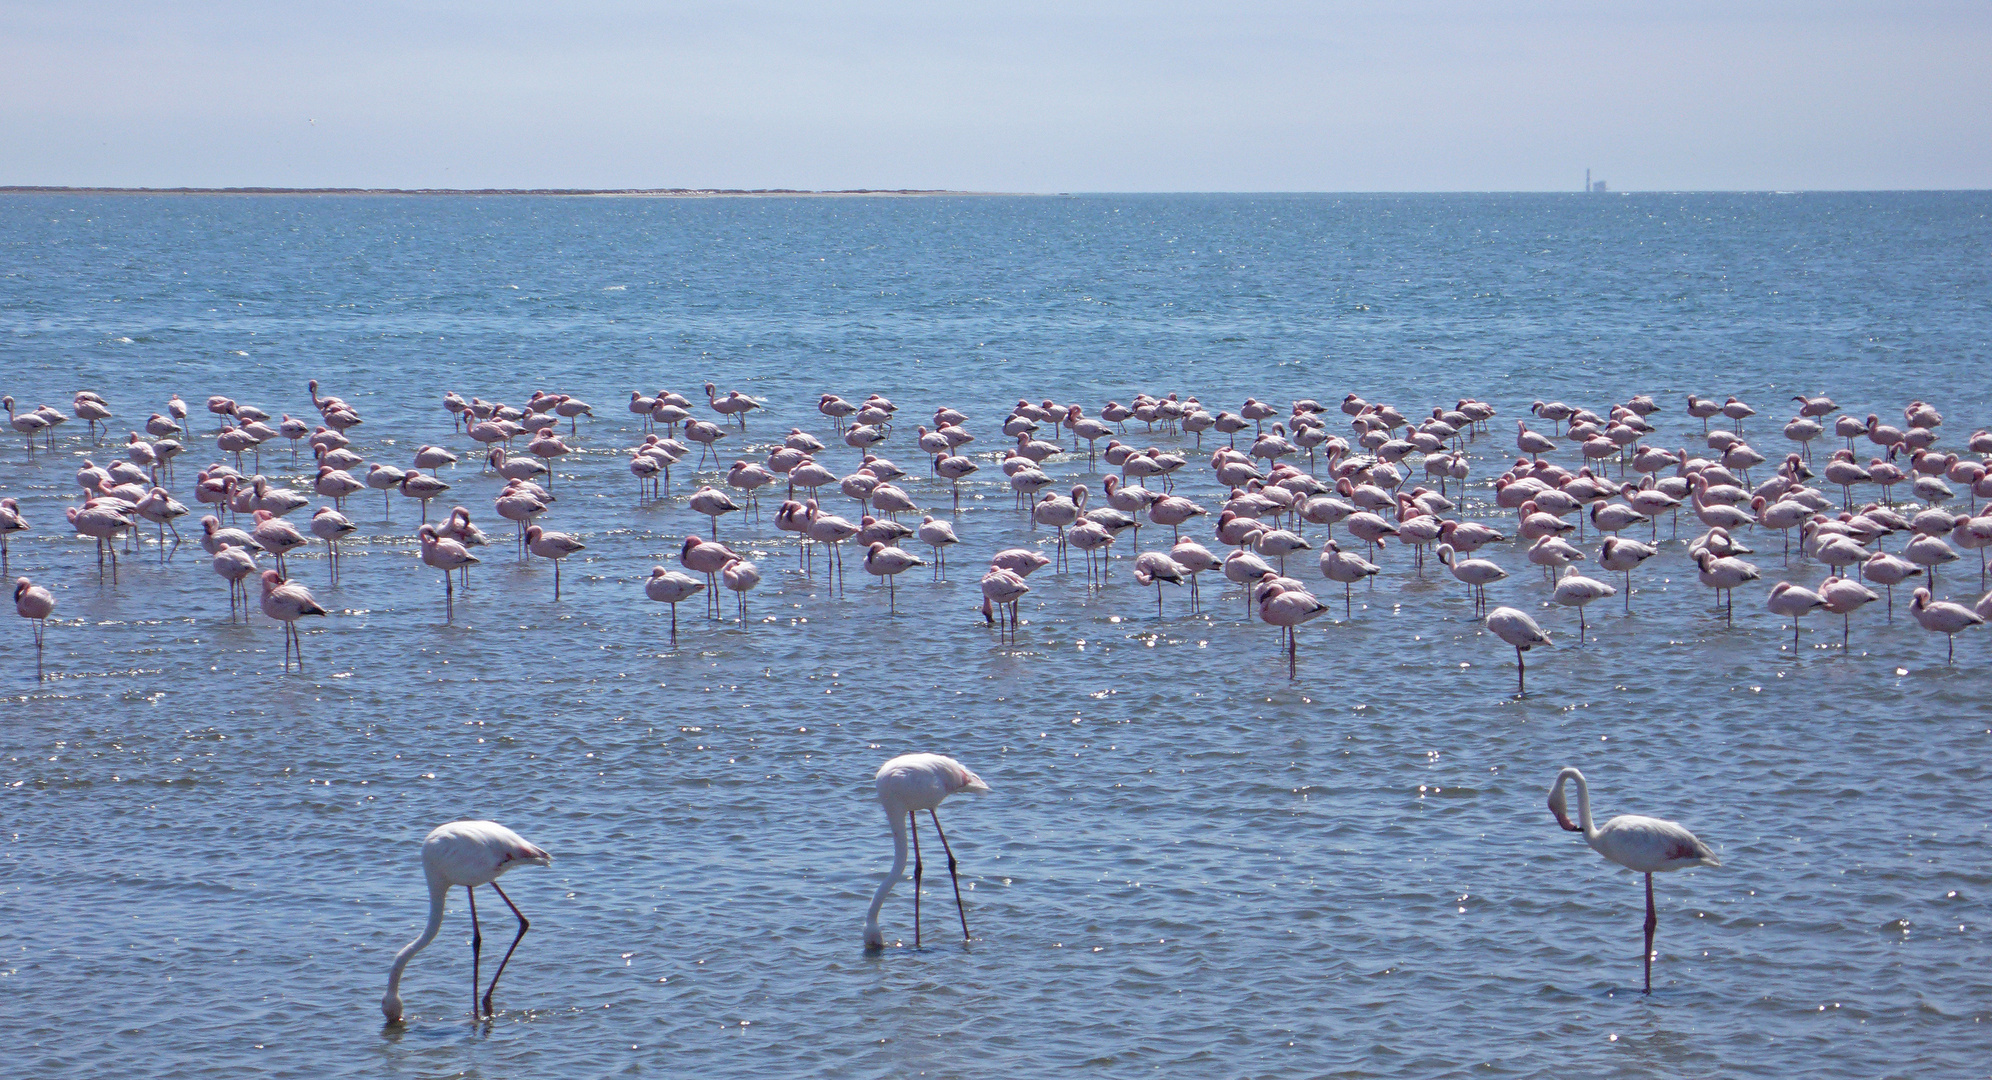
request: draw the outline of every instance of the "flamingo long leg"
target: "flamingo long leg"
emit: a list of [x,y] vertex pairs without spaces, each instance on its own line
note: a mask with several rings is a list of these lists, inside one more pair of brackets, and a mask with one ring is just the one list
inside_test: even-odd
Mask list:
[[909,810],[908,815],[914,853],[913,890],[915,909],[916,948],[920,948],[920,898],[923,873],[923,864],[920,853],[917,835],[917,813]]
[[490,885],[517,917],[519,924],[519,929],[493,977],[492,981],[486,988],[482,1001],[483,1011],[487,1016],[493,1013],[492,996],[506,966],[512,955],[530,927],[529,921],[495,882]]
[[964,943],[972,940],[965,917],[965,907],[961,894],[957,872],[957,863],[950,846],[939,824],[935,811],[929,809],[930,817],[947,853],[948,865],[963,929]]
[[473,923],[473,937],[472,941],[473,959],[473,1017],[481,1016],[479,1009],[479,992],[481,980],[479,970],[481,955],[481,932],[475,907],[474,888],[466,885],[466,893],[469,900],[469,908]]
[[1651,971],[1654,937],[1657,926],[1657,915],[1654,898],[1652,873],[1645,874],[1646,880],[1646,913],[1644,925],[1645,943],[1645,951],[1643,955],[1645,978],[1644,993],[1651,994]]

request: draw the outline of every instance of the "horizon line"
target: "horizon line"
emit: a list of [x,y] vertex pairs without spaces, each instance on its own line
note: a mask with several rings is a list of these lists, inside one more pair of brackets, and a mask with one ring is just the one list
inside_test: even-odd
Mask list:
[[1309,190],[1044,191],[990,191],[966,189],[887,188],[812,189],[792,188],[570,188],[566,187],[412,188],[352,186],[164,186],[44,185],[0,185],[1,194],[204,195],[490,196],[699,198],[708,197],[1066,197],[1089,195],[1410,195],[1560,194],[1606,196],[1641,194],[1947,194],[1992,192],[1992,188],[1878,188],[1874,189],[1794,188],[1679,188],[1590,191],[1563,189]]

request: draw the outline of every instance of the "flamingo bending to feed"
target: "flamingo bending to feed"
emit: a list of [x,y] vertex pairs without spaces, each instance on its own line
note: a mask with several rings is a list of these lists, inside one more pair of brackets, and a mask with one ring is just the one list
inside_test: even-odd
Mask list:
[[[1608,860],[1646,876],[1645,949],[1643,955],[1645,974],[1644,992],[1650,994],[1654,935],[1657,925],[1652,874],[1697,866],[1718,867],[1722,864],[1710,847],[1679,823],[1637,815],[1621,815],[1607,820],[1602,827],[1593,824],[1587,781],[1576,767],[1562,768],[1548,797],[1548,806],[1563,830],[1582,833],[1590,846]],[[1579,805],[1579,821],[1573,824],[1567,812],[1565,784],[1573,779],[1577,786]]]
[[[507,828],[492,822],[465,820],[442,825],[430,832],[423,843],[422,862],[430,893],[429,918],[422,934],[396,953],[381,1006],[388,1024],[400,1024],[404,1007],[397,988],[407,963],[434,940],[441,928],[448,889],[459,884],[466,889],[473,925],[473,1016],[492,1015],[492,995],[507,963],[531,924],[495,881],[515,864],[548,866],[553,857]],[[478,994],[481,933],[476,914],[474,888],[490,884],[519,920],[519,930],[480,1002]]]
[[987,624],[995,625],[998,611],[1007,612],[1007,635],[1013,642],[1018,621],[1018,605],[1021,598],[1031,590],[1022,573],[999,565],[993,565],[981,580],[980,586],[984,599],[981,610]]
[[912,838],[915,909],[915,948],[920,946],[919,898],[924,868],[917,841],[917,811],[926,810],[946,851],[965,943],[971,940],[958,880],[957,861],[938,822],[936,809],[950,795],[962,790],[974,794],[988,794],[990,787],[954,758],[931,753],[915,753],[895,757],[882,764],[875,779],[878,798],[892,830],[895,847],[894,862],[873,897],[864,926],[864,944],[868,950],[884,949],[885,941],[877,919],[885,899],[905,871],[909,831]]

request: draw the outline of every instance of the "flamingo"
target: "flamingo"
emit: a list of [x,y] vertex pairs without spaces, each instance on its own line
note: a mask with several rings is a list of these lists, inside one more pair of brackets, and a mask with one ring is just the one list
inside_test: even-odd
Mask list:
[[[372,464],[363,480],[367,486],[382,491],[384,499],[384,520],[391,519],[391,494],[399,489],[407,474],[400,469],[379,464]],[[426,514],[426,501],[423,509]]]
[[1549,635],[1527,614],[1512,607],[1500,606],[1486,616],[1486,627],[1515,649],[1517,656],[1518,684],[1518,696],[1525,696],[1525,664],[1524,653],[1537,646],[1554,647]]
[[686,568],[705,575],[708,591],[708,616],[717,616],[718,598],[711,590],[717,586],[717,576],[727,564],[742,557],[716,540],[707,541],[694,534],[687,536],[681,546],[679,556],[681,562]]
[[1781,581],[1772,587],[1766,601],[1766,607],[1774,613],[1791,618],[1793,622],[1794,640],[1793,649],[1796,656],[1799,646],[1800,618],[1806,613],[1826,607],[1826,600],[1817,592],[1794,585],[1788,581]]
[[7,555],[7,537],[14,532],[25,531],[30,527],[20,513],[17,500],[10,498],[0,498],[0,566],[4,566]]
[[981,610],[986,624],[994,625],[997,608],[1007,611],[1009,637],[1013,642],[1018,621],[1017,606],[1022,597],[1031,590],[1022,573],[1003,567],[993,565],[981,580],[980,586],[984,599]]
[[[1646,887],[1645,948],[1642,956],[1645,974],[1644,992],[1650,994],[1654,935],[1657,925],[1652,874],[1699,866],[1718,867],[1722,865],[1712,849],[1683,826],[1675,822],[1637,815],[1621,815],[1607,820],[1601,828],[1593,823],[1587,783],[1580,770],[1567,766],[1561,770],[1547,800],[1549,808],[1563,830],[1582,833],[1588,845],[1610,861],[1644,875]],[[1579,821],[1573,824],[1567,812],[1565,784],[1575,780],[1579,804]]]
[[889,613],[896,613],[896,590],[894,584],[897,575],[925,563],[901,548],[874,541],[868,547],[863,566],[867,572],[883,579],[888,586],[889,598]]
[[1485,587],[1493,582],[1506,578],[1508,573],[1492,560],[1477,558],[1457,559],[1454,546],[1442,542],[1435,551],[1441,563],[1445,565],[1456,579],[1469,586],[1476,612],[1484,609],[1486,604]]
[[671,612],[671,624],[670,639],[672,647],[676,647],[676,607],[678,603],[705,589],[706,585],[691,576],[659,566],[655,566],[645,584],[645,592],[649,599],[670,605]]
[[1928,631],[1944,633],[1947,638],[1947,663],[1954,663],[1954,638],[1957,633],[1983,623],[1987,620],[1972,609],[1953,602],[1932,600],[1932,594],[1928,588],[1917,588],[1913,594],[1912,613],[1920,625]]
[[934,581],[943,580],[946,548],[959,542],[951,524],[936,519],[931,515],[925,515],[916,530],[917,537],[932,548],[936,557],[933,572]]
[[117,583],[117,552],[115,539],[118,534],[133,527],[132,511],[122,510],[116,500],[99,498],[85,504],[82,508],[70,507],[65,511],[67,519],[78,534],[93,538],[97,543],[100,579],[102,575],[105,553],[108,548],[113,585]]
[[[425,474],[415,469],[409,469],[403,476],[398,485],[400,491],[404,496],[419,499],[422,510],[422,522],[426,523],[427,502],[450,489],[450,485],[431,475]],[[386,468],[377,465],[376,469]]]
[[247,597],[243,583],[245,579],[260,572],[253,555],[249,549],[224,540],[217,545],[211,565],[215,572],[229,582],[230,590],[231,622],[235,620],[239,597],[241,607],[246,611]]
[[291,656],[295,653],[299,672],[302,673],[301,638],[295,624],[298,619],[305,616],[325,616],[328,612],[315,601],[308,588],[300,583],[288,581],[275,569],[267,569],[262,572],[261,606],[266,616],[283,623],[286,643],[285,670],[288,671]]
[[153,487],[146,495],[135,503],[134,510],[137,516],[158,526],[162,563],[164,559],[166,531],[171,529],[174,539],[175,550],[182,541],[173,522],[179,517],[187,515],[190,511],[186,506],[175,499],[163,488]]
[[326,542],[328,546],[331,584],[337,585],[340,558],[337,542],[357,531],[357,527],[348,519],[332,507],[321,506],[314,513],[307,525],[313,534]]
[[1180,538],[1168,551],[1170,558],[1188,574],[1192,609],[1193,613],[1198,610],[1200,601],[1199,573],[1207,571],[1222,571],[1224,563],[1206,548],[1192,540]]
[[1850,638],[1850,614],[1867,603],[1881,599],[1878,595],[1857,581],[1833,575],[1824,581],[1816,591],[1823,600],[1826,611],[1843,615],[1843,649]]
[[1578,608],[1580,616],[1580,646],[1583,642],[1586,628],[1584,608],[1596,600],[1608,598],[1616,593],[1616,589],[1602,581],[1581,575],[1575,566],[1569,566],[1562,577],[1557,580],[1553,592],[1553,600],[1559,605]]
[[37,678],[39,682],[44,678],[43,659],[46,621],[54,609],[54,599],[47,589],[33,584],[26,576],[17,579],[14,593],[17,615],[30,621],[37,654]]
[[721,569],[720,578],[725,587],[736,594],[740,620],[744,628],[747,615],[746,594],[761,582],[761,576],[756,565],[745,559],[735,558]]
[[1141,552],[1136,558],[1132,573],[1138,584],[1144,587],[1152,586],[1156,588],[1157,611],[1158,619],[1162,614],[1162,583],[1170,583],[1180,587],[1184,582],[1184,568],[1177,564],[1170,555],[1155,551]]
[[564,533],[544,531],[538,524],[532,524],[525,529],[526,547],[532,554],[553,561],[555,569],[555,601],[560,600],[560,562],[568,556],[585,549],[585,545],[573,536]]
[[1878,551],[1871,554],[1861,566],[1861,574],[1868,580],[1883,584],[1887,598],[1888,619],[1892,623],[1892,589],[1894,585],[1923,574],[1923,568],[1905,559],[1883,552]]
[[1297,677],[1297,636],[1293,630],[1301,624],[1327,612],[1327,607],[1304,589],[1288,587],[1274,571],[1268,570],[1257,588],[1259,617],[1266,623],[1281,627],[1288,655],[1290,680]]
[[424,524],[419,527],[420,558],[425,564],[444,571],[446,588],[446,621],[453,620],[454,571],[481,562],[461,542],[444,537],[432,526]]
[[[529,928],[529,922],[495,881],[514,865],[548,866],[553,856],[506,828],[491,821],[465,820],[441,825],[429,833],[423,842],[422,863],[430,894],[429,918],[421,935],[396,953],[381,1006],[388,1025],[401,1023],[404,1005],[397,989],[407,963],[434,940],[441,928],[448,889],[460,885],[466,889],[473,926],[473,1016],[493,1015],[492,995],[507,963]],[[481,955],[481,931],[476,916],[474,888],[489,884],[518,918],[519,929],[480,1001],[478,968]]]
[[1318,563],[1321,574],[1329,580],[1345,584],[1345,618],[1351,617],[1352,607],[1352,586],[1355,581],[1368,579],[1381,572],[1379,566],[1351,552],[1343,552],[1332,538],[1325,541]]
[[275,556],[278,571],[285,570],[284,554],[307,543],[307,538],[289,522],[274,516],[269,511],[259,509],[254,512],[255,526],[249,531],[257,546]]
[[4,407],[8,414],[11,426],[18,432],[26,437],[29,460],[33,459],[38,435],[50,426],[38,413],[32,412],[16,415],[14,411],[15,401],[11,396],[0,397],[0,407]]
[[1698,578],[1702,584],[1717,590],[1720,599],[1726,592],[1725,620],[1733,623],[1733,591],[1736,586],[1759,579],[1762,575],[1756,566],[1738,558],[1718,556],[1714,551],[1704,549],[1695,553],[1694,559],[1698,568]]
[[1625,612],[1630,615],[1630,572],[1645,560],[1654,556],[1657,552],[1655,548],[1647,544],[1611,535],[1605,539],[1600,549],[1598,560],[1601,567],[1609,571],[1619,572],[1624,575]]
[[878,798],[892,831],[895,849],[893,866],[881,882],[867,912],[863,935],[866,950],[882,950],[886,944],[877,919],[886,897],[905,872],[909,831],[912,837],[915,910],[915,948],[921,947],[919,901],[924,869],[917,841],[917,812],[926,810],[946,851],[965,943],[971,940],[959,886],[957,861],[937,818],[936,809],[949,796],[957,792],[988,794],[991,787],[955,759],[938,754],[915,753],[896,756],[883,764],[874,778]]
[[805,503],[804,532],[811,540],[828,545],[830,549],[829,559],[835,563],[835,578],[837,589],[841,593],[843,581],[841,554],[841,543],[855,536],[859,530],[859,526],[839,516],[823,514],[817,499],[811,498]]

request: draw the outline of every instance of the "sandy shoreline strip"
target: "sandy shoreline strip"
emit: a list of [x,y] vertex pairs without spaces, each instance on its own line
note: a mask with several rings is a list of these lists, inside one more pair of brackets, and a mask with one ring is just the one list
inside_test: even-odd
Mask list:
[[1005,195],[1026,193],[983,192],[934,189],[857,189],[820,191],[797,189],[571,189],[561,188],[527,189],[492,188],[486,189],[401,189],[395,188],[179,187],[155,188],[0,185],[0,194],[153,195],[326,195],[349,196],[543,196],[568,197],[689,198],[724,197],[909,197]]

